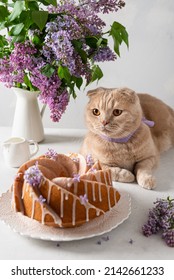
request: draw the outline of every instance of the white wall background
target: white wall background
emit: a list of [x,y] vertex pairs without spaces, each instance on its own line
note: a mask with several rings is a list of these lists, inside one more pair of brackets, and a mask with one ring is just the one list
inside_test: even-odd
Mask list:
[[[78,96],[76,100],[71,99],[70,103],[64,115],[59,123],[53,123],[49,117],[49,110],[46,109],[43,119],[44,127],[71,128],[85,128],[84,117],[84,109],[87,102],[86,91],[97,86],[110,87],[117,87],[126,86],[131,88],[138,92],[144,92],[149,93],[161,99],[174,108],[174,0],[128,0],[125,8],[117,13],[105,16],[108,26],[115,20],[120,22],[128,29],[130,46],[128,51],[125,46],[121,46],[121,57],[115,62],[108,63],[108,62],[100,64],[104,74],[104,78],[96,85],[95,83],[83,91],[78,92]],[[11,126],[12,124],[16,99],[14,94],[11,89],[6,88],[0,83],[0,126]]]

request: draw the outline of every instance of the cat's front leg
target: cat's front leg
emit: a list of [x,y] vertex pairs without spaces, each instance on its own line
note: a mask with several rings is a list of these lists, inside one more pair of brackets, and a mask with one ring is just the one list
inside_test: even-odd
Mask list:
[[102,169],[108,169],[108,167],[111,171],[112,180],[115,181],[121,182],[125,182],[129,183],[135,181],[135,177],[133,173],[128,170],[118,167],[111,167],[107,165],[102,165]]
[[154,189],[156,185],[156,181],[154,177],[153,175],[152,177],[152,169],[157,165],[158,159],[158,158],[154,156],[147,159],[141,161],[137,163],[136,163],[134,171],[136,175],[136,177],[138,184],[144,188],[149,189]]

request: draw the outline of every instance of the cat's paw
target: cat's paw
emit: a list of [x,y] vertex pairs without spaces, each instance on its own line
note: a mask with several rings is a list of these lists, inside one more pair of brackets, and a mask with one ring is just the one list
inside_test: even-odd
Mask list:
[[154,177],[150,174],[142,174],[138,176],[137,181],[140,186],[146,189],[149,189],[150,190],[155,188],[156,186],[156,181]]
[[129,170],[118,168],[120,167],[113,167],[109,168],[111,169],[112,180],[114,181],[123,182],[127,182],[129,183],[135,181],[135,177],[133,173],[132,174]]

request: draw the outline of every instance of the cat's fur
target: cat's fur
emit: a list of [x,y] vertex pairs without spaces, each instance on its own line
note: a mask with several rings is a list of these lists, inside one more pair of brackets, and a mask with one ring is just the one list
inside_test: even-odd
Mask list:
[[[155,186],[155,179],[152,175],[152,170],[158,163],[160,154],[165,151],[174,146],[174,110],[160,100],[148,94],[137,94],[132,90],[128,88],[119,88],[113,89],[99,88],[88,92],[89,102],[87,105],[85,114],[86,118],[86,123],[89,130],[85,138],[80,152],[85,156],[90,153],[95,160],[99,160],[101,163],[103,168],[110,168],[112,173],[112,177],[114,181],[127,182],[132,182],[136,179],[139,185],[147,189],[153,189]],[[118,138],[125,137],[136,130],[136,131],[127,143],[112,143],[101,138],[101,134],[114,138]],[[151,128],[141,121],[143,116],[149,120],[153,120],[156,124]],[[118,116],[113,116],[113,109],[119,109],[123,112]],[[95,116],[93,113],[93,108],[97,108],[100,112],[100,116]]]

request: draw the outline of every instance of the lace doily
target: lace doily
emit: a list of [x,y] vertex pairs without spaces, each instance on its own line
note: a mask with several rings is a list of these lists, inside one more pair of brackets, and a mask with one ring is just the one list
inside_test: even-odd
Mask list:
[[2,195],[0,199],[0,220],[1,220],[10,227],[13,231],[25,236],[37,239],[56,241],[67,241],[78,240],[92,237],[104,234],[110,231],[118,226],[124,221],[128,218],[131,212],[131,199],[129,194],[120,191],[121,197],[117,205],[115,206],[109,211],[106,214],[96,218],[93,220],[81,226],[74,228],[55,228],[43,225],[36,221],[24,216],[20,213],[16,213],[11,206],[11,193],[7,192]]

